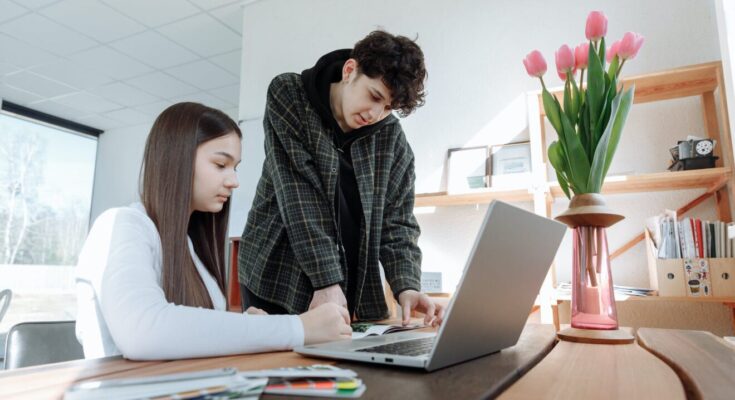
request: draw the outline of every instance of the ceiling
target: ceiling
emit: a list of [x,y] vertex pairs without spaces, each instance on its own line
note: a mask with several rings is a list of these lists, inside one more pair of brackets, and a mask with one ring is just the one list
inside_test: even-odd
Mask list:
[[241,48],[242,4],[253,1],[223,0],[0,0],[0,98],[46,113],[103,130],[118,129],[151,122],[166,107],[179,101],[196,101],[222,110],[237,120]]

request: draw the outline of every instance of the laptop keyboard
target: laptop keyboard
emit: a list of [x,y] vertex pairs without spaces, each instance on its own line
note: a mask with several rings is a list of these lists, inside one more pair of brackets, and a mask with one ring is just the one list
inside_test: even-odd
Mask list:
[[375,346],[357,350],[359,352],[393,354],[393,355],[416,356],[424,355],[430,353],[434,345],[435,337],[431,337],[421,338]]

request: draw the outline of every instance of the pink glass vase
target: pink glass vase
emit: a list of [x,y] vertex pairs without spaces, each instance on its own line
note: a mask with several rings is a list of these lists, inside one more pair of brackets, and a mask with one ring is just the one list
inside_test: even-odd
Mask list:
[[571,319],[571,327],[583,329],[612,330],[618,329],[618,325],[612,278],[610,268],[610,259],[605,226],[579,226],[573,229],[573,257]]

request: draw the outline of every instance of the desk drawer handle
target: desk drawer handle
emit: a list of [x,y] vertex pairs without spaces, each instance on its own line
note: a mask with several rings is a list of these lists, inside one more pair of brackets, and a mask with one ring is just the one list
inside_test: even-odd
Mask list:
[[725,272],[721,274],[721,276],[724,280],[728,280],[729,278],[729,273]]
[[676,276],[672,273],[667,273],[667,277],[669,280],[673,280],[675,277]]

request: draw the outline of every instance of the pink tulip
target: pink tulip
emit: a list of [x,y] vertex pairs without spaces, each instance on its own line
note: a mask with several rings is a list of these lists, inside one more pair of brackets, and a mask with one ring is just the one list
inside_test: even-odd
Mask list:
[[542,54],[538,50],[534,50],[527,55],[523,61],[523,63],[526,69],[528,74],[533,77],[542,77],[546,73],[547,69],[547,65],[545,60]]
[[620,40],[615,42],[606,50],[606,61],[611,62],[616,55],[618,55],[620,45],[621,41]]
[[620,45],[617,53],[622,60],[633,59],[637,54],[644,42],[644,37],[634,32],[627,32],[620,41]]
[[606,35],[607,27],[607,19],[605,15],[600,11],[593,11],[587,17],[585,33],[587,39],[596,42],[602,37]]
[[572,50],[567,45],[563,45],[556,51],[555,55],[557,72],[558,72],[560,76],[565,76],[566,72],[574,73],[575,63],[574,54]]
[[589,46],[589,42],[585,42],[578,45],[575,49],[574,53],[575,63],[575,69],[586,69],[588,64]]
[[557,70],[557,73],[561,81],[566,81],[566,73],[565,71],[561,71]]

